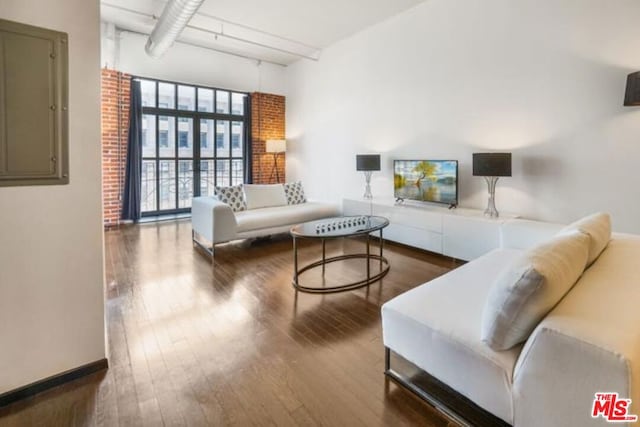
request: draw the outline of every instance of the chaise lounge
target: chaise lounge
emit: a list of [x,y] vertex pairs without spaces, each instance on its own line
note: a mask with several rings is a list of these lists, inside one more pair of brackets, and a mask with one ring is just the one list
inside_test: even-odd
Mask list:
[[[595,393],[616,391],[620,396],[640,403],[640,310],[640,270],[636,263],[640,256],[640,236],[617,234],[603,242],[606,248],[534,328],[525,340],[506,350],[495,350],[483,339],[485,319],[495,283],[499,280],[505,269],[526,254],[529,249],[552,240],[564,226],[523,220],[511,220],[502,225],[502,247],[484,255],[449,273],[394,298],[382,307],[383,338],[387,355],[386,374],[401,384],[460,420],[469,422],[468,413],[453,412],[431,391],[418,388],[411,377],[391,366],[392,356],[399,355],[449,389],[459,394],[474,412],[487,412],[490,425],[512,425],[520,427],[547,426],[607,426],[606,419],[591,417]],[[638,405],[633,404],[631,413],[638,413]]]

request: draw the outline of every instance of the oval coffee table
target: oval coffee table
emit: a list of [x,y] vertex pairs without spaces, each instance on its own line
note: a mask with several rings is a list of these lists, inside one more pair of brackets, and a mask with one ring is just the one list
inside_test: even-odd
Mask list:
[[[293,239],[294,267],[293,287],[298,291],[313,293],[331,293],[351,290],[366,286],[379,280],[388,273],[390,266],[388,261],[383,254],[383,229],[390,224],[387,218],[376,216],[345,216],[307,222],[294,226],[290,232]],[[367,259],[366,278],[355,282],[330,286],[316,287],[307,287],[299,283],[299,276],[306,271],[320,267],[324,276],[326,264],[351,259]],[[326,239],[366,236],[366,253],[347,254],[326,258]],[[298,264],[298,239],[314,239],[322,241],[322,259],[311,263],[300,268]],[[371,254],[371,234],[379,230],[379,254]],[[380,269],[376,274],[372,275],[370,263],[371,260],[379,261]]]

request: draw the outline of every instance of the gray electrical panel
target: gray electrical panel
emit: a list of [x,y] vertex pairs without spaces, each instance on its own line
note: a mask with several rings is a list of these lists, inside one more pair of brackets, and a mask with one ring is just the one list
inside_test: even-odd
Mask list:
[[68,184],[69,180],[68,137],[68,34],[0,19],[0,186]]

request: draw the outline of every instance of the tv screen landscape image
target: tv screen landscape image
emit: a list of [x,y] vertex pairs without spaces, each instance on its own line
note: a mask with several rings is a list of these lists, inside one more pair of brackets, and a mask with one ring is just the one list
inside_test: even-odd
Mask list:
[[401,199],[457,205],[457,186],[458,164],[457,160],[394,160],[394,194],[396,198]]

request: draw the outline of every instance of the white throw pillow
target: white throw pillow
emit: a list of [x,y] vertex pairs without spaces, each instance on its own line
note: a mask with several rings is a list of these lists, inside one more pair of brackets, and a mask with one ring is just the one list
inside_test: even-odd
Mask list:
[[590,237],[578,230],[558,235],[546,242],[526,252],[512,265],[502,272],[490,290],[483,312],[481,331],[481,339],[496,351],[506,350],[526,340],[537,325],[574,285],[584,271],[589,251]]
[[569,231],[578,230],[589,235],[591,239],[587,266],[590,266],[599,256],[606,247],[611,239],[612,229],[610,214],[605,213],[595,213],[579,220],[565,227],[560,233],[564,233]]
[[218,200],[223,203],[228,204],[234,212],[244,211],[247,208],[243,192],[243,184],[234,186],[222,187],[215,186],[214,193]]
[[260,208],[282,206],[287,205],[287,200],[283,184],[271,184],[267,185],[255,184],[244,184],[244,190],[245,198],[247,205],[247,209],[255,209]]
[[288,204],[291,205],[297,204],[301,204],[306,202],[306,198],[303,186],[301,181],[297,181],[293,182],[284,184],[284,188]]

